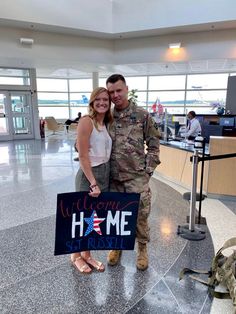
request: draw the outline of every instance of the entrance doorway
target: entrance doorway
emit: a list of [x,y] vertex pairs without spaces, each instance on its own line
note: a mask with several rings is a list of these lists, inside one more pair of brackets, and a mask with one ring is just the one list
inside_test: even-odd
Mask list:
[[23,139],[30,139],[34,138],[33,129],[33,117],[31,100],[31,96],[30,92],[6,91],[0,91],[0,141],[8,140]]

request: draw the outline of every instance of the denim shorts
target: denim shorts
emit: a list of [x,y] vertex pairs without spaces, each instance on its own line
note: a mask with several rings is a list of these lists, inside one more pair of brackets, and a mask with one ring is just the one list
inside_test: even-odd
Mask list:
[[[110,162],[108,162],[103,164],[93,167],[92,168],[93,173],[96,180],[96,182],[102,192],[109,191],[109,187],[110,167]],[[75,187],[77,192],[82,191],[89,191],[90,189],[90,183],[83,172],[81,168],[80,168],[77,173],[75,180]]]

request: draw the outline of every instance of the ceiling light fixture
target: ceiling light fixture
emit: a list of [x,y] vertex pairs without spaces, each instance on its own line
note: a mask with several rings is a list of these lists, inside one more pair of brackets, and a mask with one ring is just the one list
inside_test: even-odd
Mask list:
[[20,43],[26,45],[32,45],[34,43],[34,39],[30,38],[20,38]]
[[178,43],[170,43],[169,46],[170,49],[177,49],[181,47],[181,42],[176,42]]

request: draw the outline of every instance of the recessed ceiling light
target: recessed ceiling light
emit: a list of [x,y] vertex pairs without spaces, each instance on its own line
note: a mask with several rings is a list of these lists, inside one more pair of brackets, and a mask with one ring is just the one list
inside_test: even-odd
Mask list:
[[169,44],[169,48],[172,49],[180,48],[181,46],[181,42],[176,42],[178,43],[171,43]]
[[26,45],[32,45],[34,43],[34,39],[30,38],[20,38],[20,43]]

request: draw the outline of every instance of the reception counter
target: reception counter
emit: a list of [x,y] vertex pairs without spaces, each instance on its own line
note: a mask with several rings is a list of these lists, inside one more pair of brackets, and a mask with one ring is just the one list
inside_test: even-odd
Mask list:
[[[192,163],[190,162],[190,158],[193,154],[194,148],[193,144],[189,143],[175,142],[168,142],[168,143],[161,141],[160,154],[161,164],[156,169],[157,174],[185,187],[190,189],[192,184]],[[232,158],[218,160],[205,161],[204,168],[203,191],[210,196],[236,196],[236,157]],[[210,137],[209,147],[207,145],[206,153],[212,156],[232,153],[236,153],[236,137],[213,137]],[[202,162],[199,162],[198,167],[198,190],[200,186],[200,179]]]

